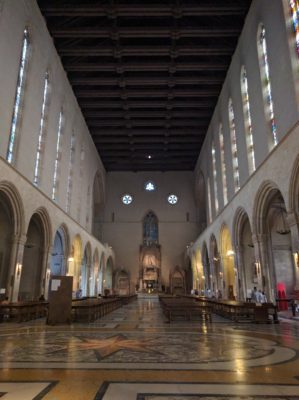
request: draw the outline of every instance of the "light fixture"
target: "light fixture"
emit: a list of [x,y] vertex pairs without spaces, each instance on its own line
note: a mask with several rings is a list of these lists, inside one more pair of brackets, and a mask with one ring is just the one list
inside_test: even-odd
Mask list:
[[235,254],[236,253],[232,250],[228,250],[226,254],[229,258],[229,256],[234,256]]
[[299,268],[299,251],[297,251],[293,253],[293,255],[294,263],[297,268]]
[[16,275],[19,276],[20,276],[22,269],[22,264],[21,263],[17,263],[16,266]]
[[148,155],[147,158],[150,159],[153,157],[150,155]]
[[73,262],[74,261],[74,257],[72,256],[71,255],[68,259],[68,262]]

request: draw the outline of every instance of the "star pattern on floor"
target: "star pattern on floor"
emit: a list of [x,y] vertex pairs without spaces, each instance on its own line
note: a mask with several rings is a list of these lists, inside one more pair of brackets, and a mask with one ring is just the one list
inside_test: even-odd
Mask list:
[[129,339],[124,335],[120,334],[108,338],[100,339],[95,339],[84,337],[80,337],[81,342],[77,343],[73,343],[56,350],[50,352],[50,353],[59,352],[64,350],[71,351],[81,351],[92,350],[96,352],[100,357],[102,359],[111,355],[121,350],[126,350],[130,351],[157,354],[157,353],[162,354],[148,347],[150,345],[154,345],[155,339],[146,339],[142,340],[134,339]]

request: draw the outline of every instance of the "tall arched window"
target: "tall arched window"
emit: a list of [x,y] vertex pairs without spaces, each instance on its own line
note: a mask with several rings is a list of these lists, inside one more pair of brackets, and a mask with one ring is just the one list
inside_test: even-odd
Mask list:
[[232,158],[233,168],[233,172],[234,184],[235,192],[239,190],[240,187],[239,170],[238,160],[237,147],[236,133],[235,120],[233,106],[232,101],[233,100],[229,99],[229,105],[228,109],[229,115],[229,122],[230,132],[231,146]]
[[145,216],[145,217],[143,221],[143,242],[144,244],[149,246],[153,244],[158,244],[158,220],[155,214],[151,211]]
[[207,179],[207,188],[208,204],[208,215],[209,223],[213,222],[212,221],[212,212],[211,197],[210,180],[209,176]]
[[297,0],[289,0],[290,9],[291,13],[293,29],[294,29],[295,38],[297,54],[299,57],[299,1]]
[[[85,154],[84,144],[82,144],[81,147],[80,156],[79,175],[78,184],[78,186],[80,189],[83,181],[84,164]],[[82,196],[82,192],[79,188],[79,195],[77,211],[77,220],[80,221],[81,213],[81,204]]]
[[69,162],[69,168],[67,186],[66,206],[66,212],[70,212],[71,199],[73,182],[73,170],[75,155],[75,134],[76,133],[72,132],[70,147]]
[[213,173],[214,191],[214,201],[216,214],[218,213],[219,207],[218,198],[217,179],[217,175],[216,156],[216,152],[214,142],[212,142],[212,148],[211,152],[212,156],[212,167]]
[[62,148],[61,150],[62,140],[63,120],[63,113],[64,112],[60,111],[59,116],[58,128],[57,137],[56,152],[56,156],[54,170],[53,184],[52,193],[52,200],[57,200],[57,196],[59,180],[59,167],[61,158]]
[[19,127],[21,111],[23,101],[25,84],[27,64],[28,64],[29,50],[29,44],[30,46],[28,29],[25,28],[23,36],[22,48],[21,57],[18,76],[16,92],[13,113],[10,133],[7,154],[6,158],[9,163],[13,163],[15,158],[16,139],[17,135],[17,131]]
[[249,97],[248,90],[248,83],[246,70],[244,66],[242,66],[241,71],[241,88],[243,104],[243,108],[245,127],[246,137],[247,153],[249,170],[249,174],[255,171],[256,168],[255,163],[255,159],[253,139],[251,116]]
[[219,129],[219,137],[220,151],[221,165],[222,183],[223,189],[223,193],[224,205],[226,205],[228,201],[227,187],[226,170],[225,157],[224,140],[223,133],[222,124],[220,124]]
[[259,56],[260,70],[264,100],[266,117],[270,124],[271,132],[271,147],[276,146],[278,142],[274,111],[272,92],[272,88],[271,84],[268,57],[266,39],[266,33],[264,25],[261,25],[259,29],[258,40],[258,52]]
[[46,127],[45,129],[46,121],[47,107],[48,103],[49,85],[49,76],[48,71],[45,76],[44,84],[43,99],[41,112],[41,116],[39,130],[38,142],[34,174],[34,179],[33,183],[37,186],[39,185],[40,178],[42,166],[42,157],[44,152],[44,148],[46,132]]

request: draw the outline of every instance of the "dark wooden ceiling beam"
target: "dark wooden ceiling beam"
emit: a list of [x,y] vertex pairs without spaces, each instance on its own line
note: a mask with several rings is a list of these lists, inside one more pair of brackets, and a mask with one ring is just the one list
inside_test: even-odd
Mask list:
[[143,128],[139,127],[135,128],[122,128],[118,129],[114,127],[102,129],[97,129],[93,128],[91,131],[95,141],[98,136],[104,137],[107,136],[111,137],[112,136],[134,136],[134,137],[142,135],[142,136],[146,135],[149,137],[153,137],[157,135],[163,135],[171,137],[172,136],[182,136],[195,135],[204,136],[206,132],[205,128],[176,127],[165,129],[154,128],[156,129],[150,128]]
[[78,6],[78,4],[69,5],[45,6],[42,7],[43,14],[47,17],[99,17],[110,16],[113,9],[113,14],[117,17],[147,17],[194,16],[198,17],[199,16],[243,16],[248,6],[246,0],[237,4],[233,4],[225,5],[218,3],[212,5],[206,4],[195,6],[190,6],[182,4],[178,7],[174,7],[166,6],[162,4],[158,6],[156,5],[125,5],[119,4],[109,10],[105,5],[101,6],[92,4],[87,4],[83,6]]
[[141,136],[135,136],[131,137],[123,136],[118,136],[114,137],[108,136],[94,136],[94,143],[100,147],[104,145],[111,145],[115,146],[117,144],[129,144],[131,141],[135,144],[143,144],[148,145],[149,143],[154,144],[164,143],[166,142],[170,145],[177,145],[181,146],[182,142],[185,146],[186,143],[191,146],[196,145],[203,142],[204,135],[196,134],[198,135],[189,135],[189,136],[185,134],[184,136],[177,135],[167,136],[164,135],[151,137]]
[[178,127],[182,126],[187,127],[191,126],[198,127],[207,126],[209,122],[210,118],[202,118],[198,119],[172,119],[170,122],[165,119],[132,119],[128,122],[124,120],[87,120],[88,126],[92,128],[95,127],[116,127],[118,126],[123,127],[127,124],[133,127],[165,127],[167,130],[167,126],[175,127],[178,126]]
[[159,85],[166,85],[170,86],[179,85],[197,85],[201,84],[208,85],[219,85],[224,81],[222,76],[194,76],[176,77],[162,76],[160,77],[126,77],[120,78],[114,77],[110,78],[106,77],[98,78],[91,78],[87,77],[81,78],[71,78],[70,80],[73,86],[108,86],[117,85],[121,87],[126,86],[135,85],[133,86],[145,85],[150,86]]
[[218,45],[211,45],[177,46],[175,49],[170,46],[123,46],[117,49],[114,47],[97,47],[93,46],[79,47],[58,47],[59,54],[63,57],[69,56],[74,57],[112,57],[119,58],[129,56],[134,56],[139,57],[143,56],[147,57],[158,56],[170,56],[173,58],[177,58],[181,56],[203,56],[207,55],[226,56],[233,54],[234,47],[227,45]]
[[147,110],[145,111],[85,111],[85,118],[89,119],[92,118],[125,118],[126,116],[132,118],[174,118],[210,118],[210,110],[182,111],[153,111]]
[[189,90],[185,89],[163,90],[164,89],[148,90],[149,89],[139,90],[127,89],[124,91],[118,89],[112,90],[76,90],[75,93],[78,98],[101,98],[105,97],[107,98],[111,97],[122,98],[144,98],[151,97],[155,98],[162,97],[170,98],[177,97],[195,97],[200,98],[209,97],[217,97],[219,94],[219,90],[211,89],[208,90],[190,89]]
[[128,109],[150,109],[154,108],[155,109],[159,108],[171,110],[177,108],[182,109],[189,108],[210,109],[215,106],[215,101],[211,100],[201,100],[187,99],[183,101],[175,99],[162,101],[154,100],[144,100],[136,101],[127,99],[129,100],[118,101],[120,100],[113,101],[107,100],[108,101],[94,100],[89,101],[81,100],[80,105],[82,109],[86,110],[95,109],[95,110],[100,109],[102,110],[107,109],[114,109],[116,108],[123,109],[124,107]]
[[178,72],[183,71],[194,71],[198,72],[202,70],[211,72],[216,71],[226,71],[227,69],[228,63],[222,59],[213,62],[211,59],[206,61],[187,63],[177,61],[174,66],[167,62],[154,62],[148,61],[148,62],[114,63],[83,63],[69,64],[67,61],[64,66],[67,71],[72,72],[115,72],[146,71],[169,71],[170,69]]
[[126,38],[168,38],[173,36],[177,39],[187,37],[193,38],[236,37],[239,35],[240,29],[235,27],[230,27],[226,25],[222,27],[217,26],[217,28],[211,27],[197,29],[199,28],[180,28],[178,31],[171,28],[155,28],[151,27],[133,28],[134,27],[126,28],[120,28],[114,29],[102,27],[84,27],[54,28],[50,31],[54,38],[75,38],[79,37],[80,39],[85,38],[110,38],[114,39],[115,37]]

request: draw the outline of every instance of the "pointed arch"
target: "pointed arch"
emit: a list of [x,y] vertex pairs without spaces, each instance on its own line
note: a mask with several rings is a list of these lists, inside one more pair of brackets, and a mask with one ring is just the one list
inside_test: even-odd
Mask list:
[[281,193],[282,197],[283,197],[282,193],[277,185],[273,181],[267,180],[261,184],[258,190],[255,198],[253,210],[253,214],[252,229],[254,234],[261,234],[266,233],[267,229],[265,224],[266,220],[266,213],[270,203],[272,199],[276,196],[278,192]]
[[295,212],[297,218],[299,218],[299,155],[298,155],[293,165],[290,181],[289,187],[289,191],[288,206],[289,210]]
[[24,233],[25,227],[24,212],[24,208],[22,200],[18,190],[11,182],[5,181],[0,181],[0,192],[4,194],[8,201],[12,209],[13,217],[14,235],[18,237]]
[[158,223],[158,219],[155,213],[151,210],[149,210],[146,214],[143,219],[143,243],[146,245],[158,244],[159,240]]

